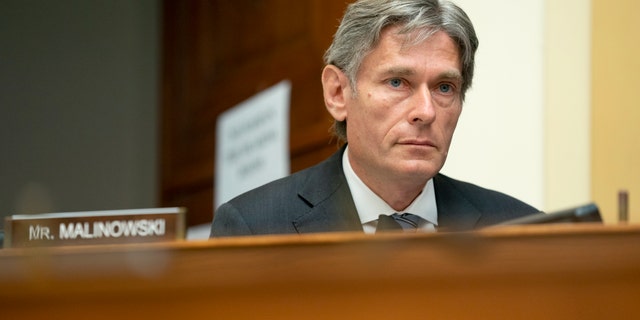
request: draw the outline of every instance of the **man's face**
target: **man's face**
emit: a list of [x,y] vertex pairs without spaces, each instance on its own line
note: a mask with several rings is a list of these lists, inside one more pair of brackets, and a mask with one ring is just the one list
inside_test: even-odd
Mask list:
[[462,106],[461,92],[462,76],[458,49],[453,40],[444,32],[437,32],[426,40],[416,44],[407,44],[404,36],[396,34],[397,26],[383,30],[378,46],[364,59],[357,75],[357,93],[347,89],[345,101],[350,162],[355,171],[364,181],[375,179],[374,183],[382,183],[395,181],[403,183],[422,183],[437,174],[444,164]]

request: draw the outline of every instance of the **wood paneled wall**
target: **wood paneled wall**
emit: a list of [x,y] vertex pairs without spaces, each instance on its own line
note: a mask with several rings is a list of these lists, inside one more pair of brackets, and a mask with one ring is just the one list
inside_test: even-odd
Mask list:
[[211,221],[213,213],[215,141],[216,119],[219,114],[285,78],[292,82],[290,130],[291,170],[295,172],[320,161],[337,150],[329,132],[332,121],[324,106],[321,89],[320,76],[323,65],[322,56],[328,46],[346,6],[345,0],[240,0],[178,1],[166,0],[163,4],[163,15],[161,145],[160,201],[162,206],[183,206],[188,209],[187,224],[194,225]]

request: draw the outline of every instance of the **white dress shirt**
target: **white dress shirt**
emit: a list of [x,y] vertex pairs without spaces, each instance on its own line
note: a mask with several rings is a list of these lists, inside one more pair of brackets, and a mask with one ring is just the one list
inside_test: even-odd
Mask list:
[[357,175],[353,170],[350,164],[348,157],[349,148],[347,144],[342,160],[343,169],[350,190],[361,222],[365,233],[370,234],[374,234],[376,230],[378,217],[380,214],[389,215],[396,213],[410,213],[418,216],[422,218],[418,227],[418,231],[433,231],[437,225],[437,208],[433,183],[433,178],[428,181],[419,195],[405,210],[400,212],[396,211],[370,189]]

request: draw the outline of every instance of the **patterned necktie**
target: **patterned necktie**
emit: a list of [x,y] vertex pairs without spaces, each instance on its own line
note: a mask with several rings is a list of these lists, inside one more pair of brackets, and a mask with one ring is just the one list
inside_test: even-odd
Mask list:
[[396,230],[402,230],[405,232],[415,232],[418,226],[418,224],[421,218],[419,216],[407,213],[401,214],[396,213],[390,216],[384,215],[380,215],[378,220],[378,224],[376,232],[380,232]]

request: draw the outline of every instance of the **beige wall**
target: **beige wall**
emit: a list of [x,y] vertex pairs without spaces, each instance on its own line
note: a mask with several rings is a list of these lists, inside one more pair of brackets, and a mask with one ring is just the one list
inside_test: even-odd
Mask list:
[[632,222],[640,222],[639,201],[640,203],[640,104],[637,96],[640,92],[640,20],[637,15],[640,10],[640,0],[593,0],[592,37],[592,72],[591,81],[593,89],[591,95],[592,102],[591,169],[592,182],[591,195],[603,212],[607,222],[617,221],[617,192],[621,189],[628,189],[630,196],[630,217]]
[[640,2],[633,0],[568,0],[562,1],[546,0],[545,5],[545,144],[545,159],[544,210],[551,211],[591,200],[599,205],[606,223],[617,223],[617,194],[619,190],[627,190],[630,195],[630,221],[640,223],[640,214],[637,210],[640,190],[640,109],[633,94],[640,89],[640,44],[637,40],[640,24],[637,14],[640,10]]
[[476,57],[476,67],[472,87],[468,93],[443,173],[467,181],[512,195],[540,209],[544,209],[543,122],[544,89],[543,85],[544,9],[544,0],[455,0],[467,13],[473,22],[480,42]]
[[[525,0],[516,4],[495,0],[479,5],[472,1],[460,0],[461,4],[474,20],[482,40],[478,58],[478,76],[462,118],[451,162],[445,168],[453,175],[512,194],[549,212],[593,201],[599,206],[607,223],[617,223],[617,191],[624,189],[630,192],[630,217],[632,222],[640,222],[640,213],[636,210],[640,195],[640,109],[633,94],[640,90],[640,44],[637,40],[640,29],[640,20],[636,16],[640,9],[640,2],[633,0],[563,0]],[[511,132],[519,141],[520,147],[503,136],[490,132]],[[536,136],[543,137],[542,149],[538,150]],[[491,141],[492,150],[477,141]],[[542,69],[541,81],[534,68]],[[501,90],[496,93],[494,84],[500,84]],[[543,6],[542,14],[536,9]],[[538,37],[537,27],[543,36]]]
[[544,143],[545,147],[544,170],[545,179],[544,190],[545,204],[544,209],[549,212],[579,205],[592,201],[590,197],[590,123],[590,41],[591,9],[589,1],[581,0],[545,0],[545,75],[544,79],[545,97],[544,109],[545,117]]
[[591,3],[584,0],[523,0],[515,2],[510,0],[490,0],[486,1],[458,0],[458,4],[467,11],[476,27],[481,43],[477,56],[477,70],[473,88],[468,95],[449,158],[443,173],[510,194],[547,212],[580,205],[591,201],[590,140],[591,98],[590,94],[591,80]]

